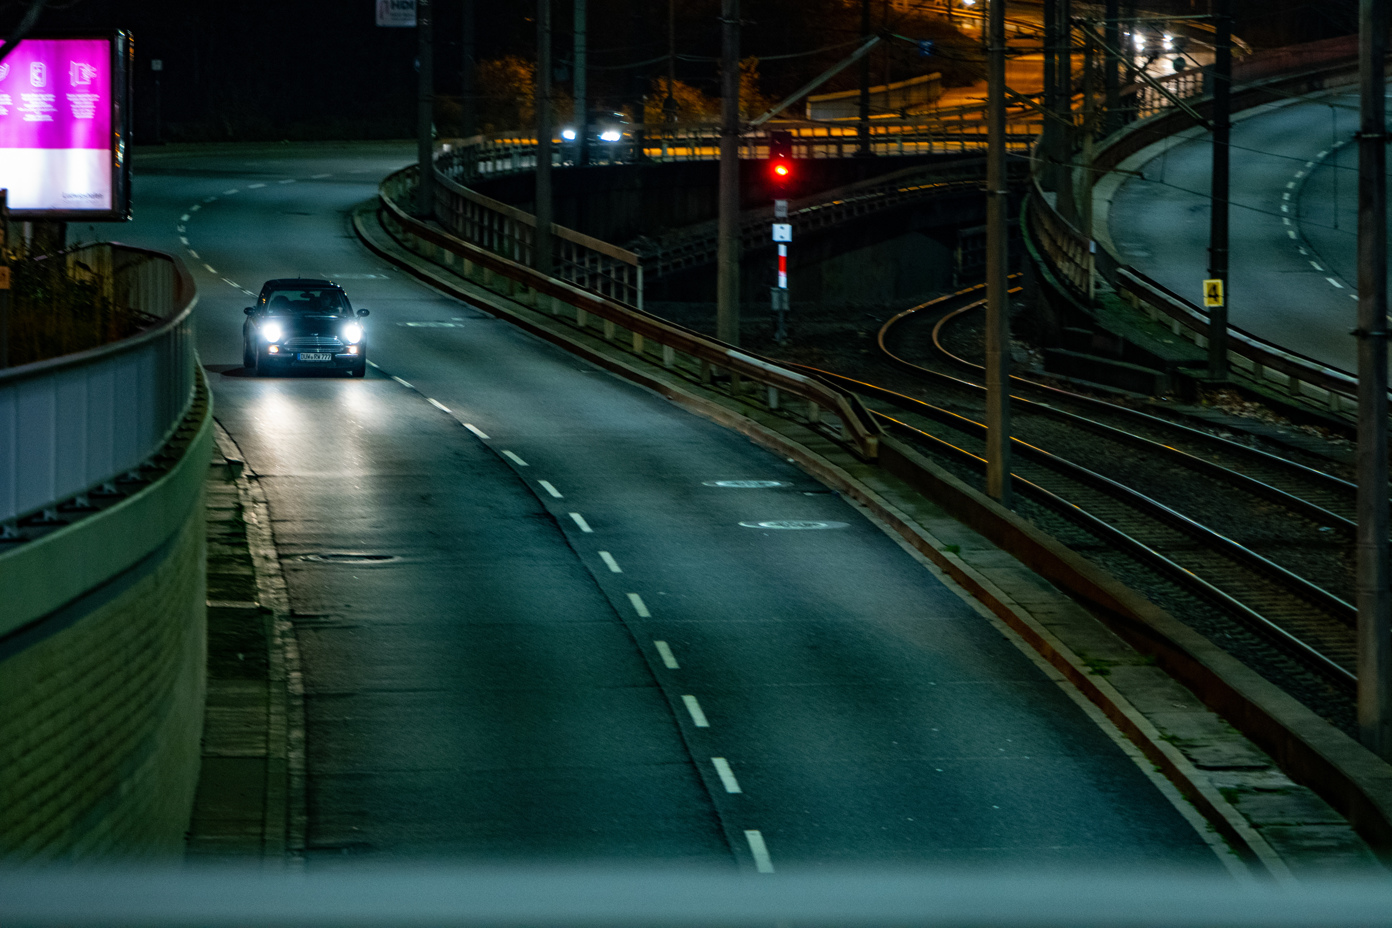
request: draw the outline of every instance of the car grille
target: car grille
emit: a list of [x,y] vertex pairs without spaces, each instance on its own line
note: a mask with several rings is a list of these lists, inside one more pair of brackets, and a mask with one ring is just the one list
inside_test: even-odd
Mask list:
[[323,348],[337,349],[342,347],[342,342],[338,337],[330,336],[305,336],[286,339],[284,343],[286,348],[300,350],[304,349]]

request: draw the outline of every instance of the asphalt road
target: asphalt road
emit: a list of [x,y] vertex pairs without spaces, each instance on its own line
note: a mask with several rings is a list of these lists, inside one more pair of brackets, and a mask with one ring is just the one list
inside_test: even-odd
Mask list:
[[[1347,372],[1356,369],[1356,344],[1349,332],[1356,326],[1356,147],[1348,144],[1358,126],[1357,94],[1342,93],[1264,110],[1233,124],[1231,157],[1229,317],[1233,326]],[[1211,136],[1204,134],[1173,148],[1143,165],[1144,177],[1125,181],[1111,205],[1109,230],[1123,260],[1200,305],[1208,258],[1211,168]]]
[[[1063,863],[1221,866],[1203,839],[1142,772],[1053,682],[964,601],[845,502],[779,458],[471,307],[440,296],[371,257],[350,234],[344,211],[374,194],[374,181],[412,156],[406,143],[162,151],[137,155],[136,222],[114,237],[183,254],[199,279],[198,340],[215,392],[216,412],[266,489],[290,592],[306,677],[310,863],[351,855],[507,860],[689,862],[754,871],[852,863]],[[369,377],[252,378],[240,369],[241,309],[265,278],[303,274],[339,278],[358,307],[368,307]],[[764,488],[718,486],[728,480],[773,482]],[[826,523],[824,528],[779,528],[786,521]]]

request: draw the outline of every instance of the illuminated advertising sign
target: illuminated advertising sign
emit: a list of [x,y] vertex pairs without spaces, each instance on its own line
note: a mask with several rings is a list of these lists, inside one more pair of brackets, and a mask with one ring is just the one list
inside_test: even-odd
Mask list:
[[0,187],[7,188],[10,214],[19,219],[86,220],[123,220],[129,218],[129,172],[126,147],[129,108],[127,104],[129,37],[123,33],[102,37],[29,38],[19,43],[0,64]]

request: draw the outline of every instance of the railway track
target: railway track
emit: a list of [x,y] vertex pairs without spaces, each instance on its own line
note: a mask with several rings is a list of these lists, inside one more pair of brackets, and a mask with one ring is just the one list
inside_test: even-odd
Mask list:
[[[1198,427],[1016,377],[1012,379],[1013,472],[1020,512],[1206,634],[1342,728],[1353,729],[1356,652],[1353,582],[1354,486],[1338,477],[1274,453],[1213,434]],[[902,313],[885,322],[876,339],[884,356],[901,374],[893,386],[818,372],[857,393],[886,428],[978,486],[985,469],[984,388],[970,377],[980,367],[942,348],[944,329],[983,303],[975,287]],[[934,367],[920,361],[929,343],[938,357]]]

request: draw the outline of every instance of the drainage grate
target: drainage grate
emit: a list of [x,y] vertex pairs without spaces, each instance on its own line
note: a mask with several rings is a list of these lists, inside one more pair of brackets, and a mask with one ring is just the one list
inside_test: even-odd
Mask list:
[[390,555],[344,552],[335,552],[333,553],[319,553],[299,556],[296,560],[325,563],[364,564],[379,564],[399,560],[398,556]]

